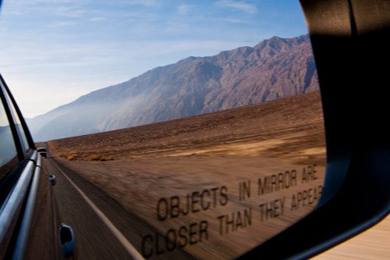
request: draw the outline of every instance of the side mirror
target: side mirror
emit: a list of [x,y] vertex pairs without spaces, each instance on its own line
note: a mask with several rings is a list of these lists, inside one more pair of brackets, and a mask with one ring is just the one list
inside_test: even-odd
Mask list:
[[[327,157],[326,178],[321,200],[310,214],[238,259],[307,259],[354,236],[382,220],[390,211],[390,166],[389,159],[390,155],[389,126],[385,119],[388,113],[388,96],[377,93],[385,93],[385,87],[388,80],[388,67],[382,65],[381,60],[388,60],[390,56],[389,46],[390,18],[389,14],[390,2],[384,0],[362,1],[346,1],[332,0],[322,1],[300,0],[308,25],[320,83],[324,112],[327,148]],[[373,91],[367,91],[367,86],[379,86]],[[369,100],[371,101],[369,105],[361,106]]]
[[47,151],[45,147],[39,147],[38,149],[37,147],[37,151],[40,155],[41,154],[42,157],[47,158]]
[[66,258],[69,258],[74,256],[75,252],[75,248],[74,235],[73,231],[71,227],[67,225],[62,223],[60,228],[59,235],[60,246],[63,253]]
[[51,175],[50,174],[49,179],[53,187],[56,183],[56,179],[55,175]]

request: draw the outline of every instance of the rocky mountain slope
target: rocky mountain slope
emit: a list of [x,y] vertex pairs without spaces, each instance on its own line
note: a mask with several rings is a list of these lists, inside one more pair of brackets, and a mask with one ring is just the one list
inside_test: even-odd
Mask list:
[[173,64],[153,69],[126,82],[95,91],[74,101],[28,121],[35,140],[47,140],[99,132],[187,117],[212,112],[288,97],[318,90],[318,83],[315,65],[308,36],[300,36],[295,38],[285,39],[275,37],[261,42],[253,47],[242,47],[228,51],[224,51],[215,56],[205,57],[189,57]]

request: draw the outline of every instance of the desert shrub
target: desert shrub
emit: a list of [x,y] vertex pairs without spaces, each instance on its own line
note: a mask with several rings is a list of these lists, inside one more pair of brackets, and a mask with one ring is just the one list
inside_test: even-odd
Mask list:
[[102,155],[96,154],[92,154],[88,156],[84,159],[87,161],[98,161],[102,159],[103,157]]
[[71,161],[76,160],[79,156],[76,154],[70,153],[72,154],[64,153],[59,153],[58,156],[66,159]]
[[114,160],[113,156],[102,156],[104,157],[100,158],[100,161],[110,161]]
[[65,158],[70,161],[76,160],[78,157],[78,156],[74,154],[71,154],[66,157]]

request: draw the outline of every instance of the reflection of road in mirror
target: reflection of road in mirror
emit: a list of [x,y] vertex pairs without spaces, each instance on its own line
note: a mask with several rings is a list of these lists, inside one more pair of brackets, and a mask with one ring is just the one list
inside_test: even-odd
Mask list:
[[[223,259],[235,257],[249,250],[294,223],[312,210],[320,198],[324,179],[325,165],[325,147],[323,123],[319,92],[314,92],[300,96],[184,119],[103,133],[48,142],[49,151],[58,164],[90,199],[103,202],[94,202],[125,238],[145,258],[169,258],[176,257],[210,259]],[[98,235],[104,246],[100,249],[121,257],[128,255],[125,248],[115,250],[117,238],[110,238],[110,243],[104,244],[104,235]],[[59,202],[71,211],[73,201],[63,191]],[[68,221],[76,233],[82,217],[73,217]],[[86,237],[79,241],[86,244],[78,247],[80,251],[93,247]],[[93,232],[82,230],[81,234],[93,236]],[[102,223],[90,230],[100,230]],[[80,210],[87,210],[88,206],[81,206]],[[87,256],[94,256],[89,253],[79,252]],[[57,194],[61,192],[56,185]],[[76,219],[79,223],[72,224]]]

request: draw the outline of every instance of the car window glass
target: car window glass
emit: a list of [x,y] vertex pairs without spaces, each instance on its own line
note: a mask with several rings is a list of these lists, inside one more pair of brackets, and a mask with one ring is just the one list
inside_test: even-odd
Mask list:
[[19,117],[13,104],[12,103],[10,98],[3,85],[2,83],[1,86],[1,87],[4,94],[6,98],[8,106],[10,110],[18,133],[19,139],[20,139],[24,150],[28,150],[29,148],[29,146],[25,132],[22,125]]
[[4,109],[3,104],[0,104],[0,180],[10,171],[17,161],[17,152],[15,147],[14,140],[12,134],[6,114]]

